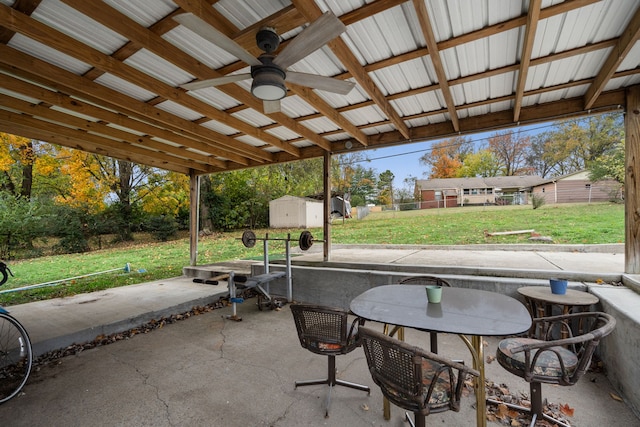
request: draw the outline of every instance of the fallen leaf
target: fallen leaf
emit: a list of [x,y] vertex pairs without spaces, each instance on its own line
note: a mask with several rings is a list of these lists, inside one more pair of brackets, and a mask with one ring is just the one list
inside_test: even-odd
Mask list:
[[504,419],[508,417],[509,411],[508,407],[504,404],[499,404],[498,407],[498,409],[495,415],[500,419]]
[[364,411],[368,411],[369,409],[369,408],[367,404],[363,404],[362,407],[362,408]]
[[622,402],[624,400],[621,397],[616,394],[615,394],[611,392],[610,391],[610,395],[614,400]]
[[567,404],[560,404],[560,412],[568,416],[572,417],[574,414],[574,408],[572,408]]
[[495,359],[495,358],[496,357],[491,355],[486,357],[486,363],[488,364],[492,363]]

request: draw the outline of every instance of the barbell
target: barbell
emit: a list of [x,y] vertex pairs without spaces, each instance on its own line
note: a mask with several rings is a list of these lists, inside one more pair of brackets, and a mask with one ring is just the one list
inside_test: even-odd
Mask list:
[[[244,246],[248,248],[251,248],[255,246],[257,240],[266,241],[272,240],[275,241],[289,241],[293,240],[289,237],[285,238],[271,238],[267,235],[263,238],[258,238],[252,230],[244,231],[241,239]],[[304,230],[300,235],[298,242],[300,249],[304,251],[308,250],[313,244],[316,240],[312,236],[311,232]]]

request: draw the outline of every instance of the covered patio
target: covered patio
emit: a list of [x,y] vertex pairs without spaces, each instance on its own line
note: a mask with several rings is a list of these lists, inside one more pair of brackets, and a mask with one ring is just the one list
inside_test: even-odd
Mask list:
[[[390,421],[383,420],[381,390],[373,385],[362,349],[336,358],[338,378],[371,386],[371,395],[342,387],[333,390],[330,417],[325,419],[323,407],[327,386],[293,387],[296,380],[326,376],[327,358],[309,352],[300,346],[289,306],[276,311],[259,311],[251,297],[237,309],[242,321],[228,320],[232,308],[201,309],[168,325],[159,320],[186,310],[175,308],[151,315],[157,325],[137,328],[139,333],[111,344],[83,350],[67,357],[46,360],[32,375],[22,394],[0,406],[0,419],[10,426],[129,425],[180,426],[250,426],[291,427],[303,425],[316,426],[403,426],[404,411],[392,405]],[[36,347],[52,336],[38,335],[37,317],[58,312],[84,319],[81,312],[89,309],[102,341],[109,341],[119,334],[123,337],[122,325],[135,317],[117,294],[121,292],[134,293],[149,308],[160,310],[160,305],[152,303],[153,295],[168,293],[174,294],[172,305],[189,300],[200,307],[217,300],[216,287],[176,279],[75,296],[57,301],[31,303],[16,307],[14,312],[34,333]],[[554,411],[564,404],[573,411],[573,416],[565,418],[574,426],[615,425],[619,427],[635,427],[639,421],[628,406],[614,397],[618,394],[601,370],[593,370],[573,387],[545,386],[544,393]],[[475,424],[475,396],[470,384],[462,399],[461,411],[429,415],[426,424],[465,427]],[[488,393],[499,387],[518,397],[528,394],[528,385],[493,361],[486,364]],[[439,352],[470,362],[468,349],[457,336],[439,334]],[[405,341],[428,348],[428,334],[407,329]],[[487,357],[495,353],[497,338],[487,338],[485,346]],[[114,315],[114,325],[106,324],[104,316]],[[369,322],[367,326],[381,331],[383,325]],[[56,325],[66,322],[54,316],[49,317]],[[142,322],[142,310],[136,319]],[[502,424],[489,421],[489,426]]]
[[[0,1],[0,131],[187,174],[191,177],[191,261],[196,264],[200,175],[319,157],[324,158],[324,242],[318,266],[326,269],[332,260],[330,215],[331,155],[614,111],[626,112],[626,238],[624,244],[625,291],[637,298],[635,275],[640,273],[640,93],[640,4],[633,0],[589,0],[471,1],[422,0],[404,1],[245,0],[105,1],[98,4],[81,0]],[[312,365],[322,372],[324,364],[297,346],[288,313],[284,322],[255,322],[256,336],[231,336],[231,330],[246,331],[254,316],[284,318],[284,312],[246,314],[247,323],[229,323],[216,318],[194,329],[189,345],[173,335],[162,346],[171,347],[171,358],[187,347],[192,353],[162,362],[149,347],[134,350],[160,371],[159,377],[175,383],[151,382],[147,370],[127,361],[126,341],[110,357],[115,363],[103,378],[112,378],[119,367],[143,378],[129,391],[130,382],[116,382],[111,390],[99,384],[49,381],[37,382],[33,404],[19,398],[0,408],[0,418],[18,422],[57,413],[62,421],[90,418],[88,407],[111,419],[125,404],[124,396],[151,392],[157,398],[151,407],[139,408],[131,397],[130,419],[146,423],[151,412],[160,425],[180,424],[191,415],[193,423],[254,425],[265,419],[264,425],[299,425],[299,420],[326,425],[315,413],[322,390],[292,392],[286,387]],[[638,423],[607,394],[583,402],[597,412],[575,410],[586,415],[577,425]],[[374,392],[369,401],[355,394],[336,414],[355,417],[353,425],[378,424],[378,400]],[[255,36],[265,26],[282,37],[274,58],[259,60]],[[104,355],[101,349],[80,356],[70,371],[83,372],[86,382],[97,376],[85,356]],[[602,308],[619,314],[634,331],[636,313],[607,302]],[[362,357],[355,355],[344,370],[364,383]],[[193,358],[198,355],[221,363],[207,374]],[[612,348],[619,359],[630,361],[637,348]],[[636,384],[624,397],[640,407]],[[571,393],[578,388],[547,388],[546,393]],[[446,415],[445,425],[454,425],[463,414]],[[263,82],[261,73],[281,77],[273,84]],[[280,93],[281,99],[264,93],[265,85]],[[177,393],[176,383],[188,388]],[[596,383],[597,393],[608,390]],[[251,72],[253,79],[236,75]],[[193,402],[202,401],[200,413]],[[344,301],[324,301],[343,306]]]

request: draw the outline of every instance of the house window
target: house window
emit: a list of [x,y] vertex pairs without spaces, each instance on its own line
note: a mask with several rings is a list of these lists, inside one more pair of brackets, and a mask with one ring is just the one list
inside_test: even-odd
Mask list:
[[480,194],[479,193],[479,192],[477,188],[475,188],[471,190],[471,194],[474,195]]
[[589,183],[587,184],[585,184],[585,189],[590,190],[591,188],[591,184]]
[[543,194],[545,192],[545,188],[543,186],[542,190]]
[[468,188],[464,188],[466,189],[463,189],[463,194],[467,195],[470,194],[470,190]]
[[436,191],[435,194],[435,200],[442,200],[442,192],[440,191]]

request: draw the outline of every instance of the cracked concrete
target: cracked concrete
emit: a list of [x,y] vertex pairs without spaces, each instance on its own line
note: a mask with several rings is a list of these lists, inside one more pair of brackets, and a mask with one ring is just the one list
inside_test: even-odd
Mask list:
[[[22,395],[0,406],[0,417],[3,426],[152,426],[156,427],[197,426],[256,426],[269,427],[328,426],[404,426],[402,410],[392,406],[392,420],[383,420],[381,391],[372,383],[361,348],[336,359],[338,378],[371,386],[371,394],[338,386],[333,390],[330,417],[325,419],[323,408],[327,387],[320,385],[294,389],[295,380],[326,377],[327,358],[309,352],[300,346],[288,305],[278,311],[258,311],[253,298],[237,307],[243,320],[238,322],[225,318],[232,312],[230,307],[207,312],[144,334],[64,358],[39,368],[29,380]],[[625,405],[609,396],[613,391],[604,375],[590,373],[574,387],[543,386],[543,394],[550,402],[567,404],[575,409],[572,425],[584,427],[607,425],[630,427],[638,425],[638,420]],[[467,427],[475,424],[474,397],[473,393],[463,398],[461,413],[448,412],[429,415],[427,425],[445,425],[449,427]],[[522,380],[508,373],[496,363],[487,364],[487,378],[495,382],[507,384],[512,391],[528,393],[528,385]],[[466,347],[456,335],[440,334],[439,339],[441,353],[470,361]],[[406,340],[426,348],[428,341],[427,334],[406,329]],[[494,354],[497,340],[488,338],[487,356]],[[374,329],[382,326],[369,323]]]

